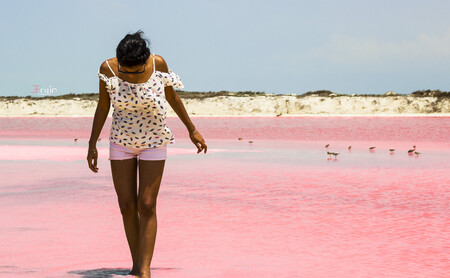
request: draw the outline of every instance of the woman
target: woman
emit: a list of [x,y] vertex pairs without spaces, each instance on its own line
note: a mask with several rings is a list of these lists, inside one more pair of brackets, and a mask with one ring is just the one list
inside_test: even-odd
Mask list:
[[[139,31],[133,34],[127,34],[119,43],[116,50],[116,57],[103,62],[98,73],[100,80],[100,93],[98,105],[95,113],[87,158],[90,169],[94,172],[98,172],[96,143],[108,114],[111,100],[114,108],[109,140],[110,141],[109,154],[113,181],[133,262],[133,266],[130,275],[138,275],[142,277],[150,277],[150,266],[154,249],[157,228],[156,203],[167,155],[166,144],[175,142],[172,132],[166,124],[166,103],[168,102],[189,131],[190,138],[200,152],[206,153],[207,147],[203,138],[191,121],[179,97],[173,87],[182,89],[183,85],[178,75],[171,71],[162,57],[151,53],[147,45],[148,41],[142,38],[143,32]],[[139,192],[137,192],[137,169],[139,169]]]

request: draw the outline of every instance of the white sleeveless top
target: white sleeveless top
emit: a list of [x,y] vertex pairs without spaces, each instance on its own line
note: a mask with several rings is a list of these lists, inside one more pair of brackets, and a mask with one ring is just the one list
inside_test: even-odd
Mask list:
[[181,89],[185,88],[184,87],[179,76],[169,69],[167,73],[156,71],[155,66],[155,54],[153,54],[153,72],[150,78],[145,83],[131,83],[117,77],[106,59],[108,67],[114,75],[111,79],[98,71],[99,78],[105,82],[114,110],[109,140],[113,143],[128,147],[139,149],[144,148],[152,148],[160,146],[165,143],[175,143],[175,139],[172,132],[166,124],[166,109],[167,103],[165,96],[164,87],[171,86]]

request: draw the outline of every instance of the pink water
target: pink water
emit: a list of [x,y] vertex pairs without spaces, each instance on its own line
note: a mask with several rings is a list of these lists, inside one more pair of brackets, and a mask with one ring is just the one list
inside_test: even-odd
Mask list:
[[[208,143],[208,154],[196,154],[196,148],[188,139],[186,130],[178,118],[168,118],[168,124],[176,136],[176,144],[168,146],[168,156],[157,204],[158,230],[151,270],[153,277],[438,277],[449,277],[450,263],[450,117],[269,117],[191,118]],[[93,118],[0,118],[0,277],[124,277],[131,267],[131,261],[111,176],[108,155],[108,135],[111,119],[106,122],[98,147],[100,157],[98,173],[90,172],[85,157]],[[407,155],[414,144],[421,155]],[[327,151],[340,152],[336,159],[327,155]],[[371,146],[377,147],[371,152],[367,149]],[[392,155],[388,148],[396,148]]]

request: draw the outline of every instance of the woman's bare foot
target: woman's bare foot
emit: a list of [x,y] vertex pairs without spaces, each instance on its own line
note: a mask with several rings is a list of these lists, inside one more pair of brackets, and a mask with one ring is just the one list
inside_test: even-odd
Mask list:
[[139,276],[140,273],[140,269],[138,268],[133,267],[129,273],[127,274],[130,275]]

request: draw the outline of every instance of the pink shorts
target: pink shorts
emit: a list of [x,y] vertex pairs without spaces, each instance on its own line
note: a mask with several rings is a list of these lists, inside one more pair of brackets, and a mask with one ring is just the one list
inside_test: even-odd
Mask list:
[[109,156],[108,160],[121,160],[139,157],[140,160],[165,160],[167,157],[167,146],[166,148],[167,143],[155,148],[147,148],[137,149],[116,144],[110,141]]

